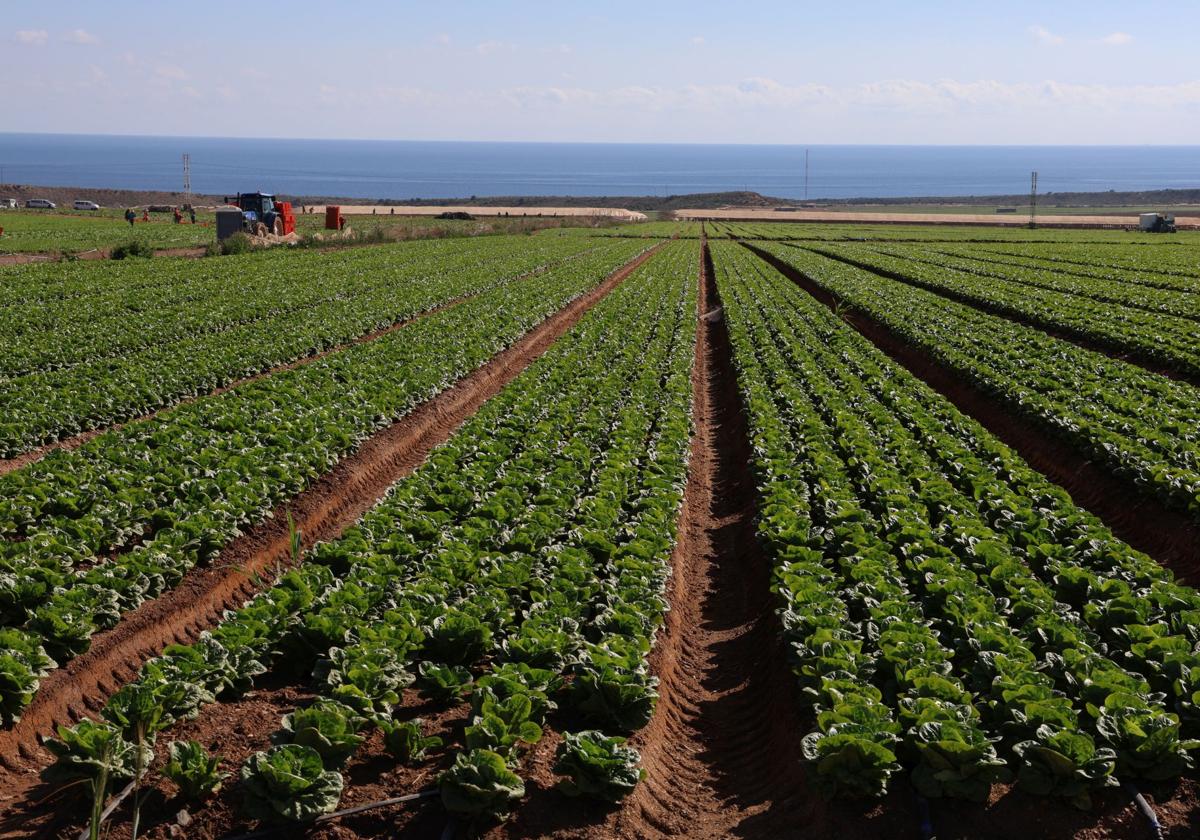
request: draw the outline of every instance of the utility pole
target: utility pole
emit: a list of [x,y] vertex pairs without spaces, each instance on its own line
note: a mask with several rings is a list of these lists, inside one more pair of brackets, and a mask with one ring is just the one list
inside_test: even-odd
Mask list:
[[804,199],[806,203],[809,198],[809,154],[810,150],[806,147],[805,158],[805,170],[804,193]]
[[1038,172],[1034,170],[1031,174],[1030,213],[1029,228],[1036,228],[1037,220],[1037,194]]
[[185,205],[191,205],[190,161],[190,154],[185,153],[182,155],[183,173],[183,185]]

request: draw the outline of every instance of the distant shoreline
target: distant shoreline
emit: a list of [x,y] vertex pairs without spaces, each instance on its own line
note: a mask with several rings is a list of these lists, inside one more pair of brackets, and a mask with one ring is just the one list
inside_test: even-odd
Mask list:
[[[803,201],[761,195],[753,190],[657,196],[475,196],[468,198],[411,199],[388,200],[307,195],[299,196],[279,194],[279,198],[301,205],[322,205],[420,207],[503,207],[618,208],[651,213],[666,213],[682,209],[764,209],[778,207],[812,208],[833,211],[857,211],[872,208],[914,208],[911,212],[941,211],[974,214],[1005,208],[1020,213],[1028,213],[1029,194],[850,198]],[[1200,209],[1200,188],[1141,191],[1115,191],[1047,193],[1038,196],[1039,213],[1105,210],[1132,213],[1142,210]],[[0,184],[0,198],[14,198],[21,204],[29,198],[47,198],[66,209],[75,198],[93,200],[107,207],[138,207],[150,204],[183,204],[185,196],[180,192]],[[194,193],[191,199],[197,206],[222,204],[225,196]]]

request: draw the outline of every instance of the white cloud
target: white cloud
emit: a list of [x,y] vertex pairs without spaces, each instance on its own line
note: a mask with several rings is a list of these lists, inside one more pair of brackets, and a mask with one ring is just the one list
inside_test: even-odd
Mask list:
[[694,36],[690,39],[691,44],[695,46],[701,46],[705,45],[706,41],[705,36],[698,35]]
[[92,45],[97,44],[101,41],[96,35],[83,29],[74,29],[65,35],[63,40],[67,42],[79,45]]
[[46,44],[48,38],[48,32],[45,30],[18,30],[15,35],[17,42],[28,45],[39,46]]
[[1051,32],[1043,26],[1039,25],[1034,25],[1029,27],[1029,32],[1039,43],[1049,46],[1055,46],[1063,44],[1065,40],[1063,37]]
[[442,46],[449,46],[452,40],[451,37],[448,33],[441,33],[434,37],[435,43]]
[[504,51],[511,51],[515,49],[514,45],[502,41],[494,40],[489,40],[477,44],[474,49],[479,55],[489,55]]
[[1038,108],[1057,109],[1070,108],[1109,114],[1122,109],[1145,108],[1168,110],[1181,107],[1200,108],[1200,80],[1160,85],[1092,85],[1063,83],[1051,80],[1035,83],[1010,83],[994,80],[963,81],[948,79],[933,81],[894,79],[838,87],[816,84],[787,85],[771,78],[752,77],[733,84],[691,85],[677,88],[634,86],[606,89],[552,86],[525,86],[501,91],[504,100],[519,108],[606,108],[653,112],[667,110],[729,113],[744,109],[790,111],[808,108],[918,115],[988,112],[1021,113]]
[[171,81],[185,81],[190,79],[190,75],[182,68],[176,65],[165,64],[154,67],[154,75],[160,79]]
[[1122,46],[1128,44],[1133,41],[1133,36],[1127,33],[1118,31],[1099,39],[1100,44],[1112,46]]

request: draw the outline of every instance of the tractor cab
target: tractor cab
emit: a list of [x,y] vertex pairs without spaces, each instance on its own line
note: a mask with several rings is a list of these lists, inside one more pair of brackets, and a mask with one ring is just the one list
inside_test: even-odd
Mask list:
[[256,193],[242,193],[233,198],[226,198],[226,202],[239,208],[242,212],[244,230],[256,234],[269,232],[281,235],[294,232],[295,223],[289,202],[276,203],[272,194]]

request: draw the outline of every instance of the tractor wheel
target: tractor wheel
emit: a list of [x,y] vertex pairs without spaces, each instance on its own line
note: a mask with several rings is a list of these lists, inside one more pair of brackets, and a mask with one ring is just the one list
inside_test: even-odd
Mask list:
[[276,217],[273,224],[273,232],[275,236],[283,236],[283,219],[280,217]]
[[253,231],[253,234],[258,237],[262,237],[266,236],[267,232],[267,228],[265,224],[261,222],[255,224]]

